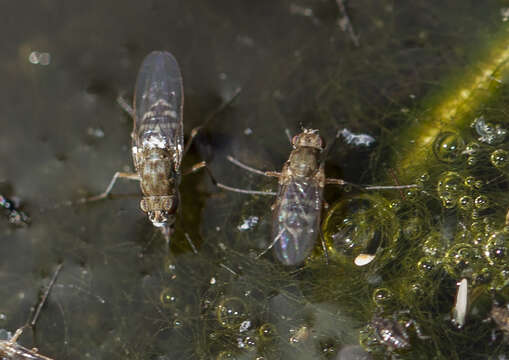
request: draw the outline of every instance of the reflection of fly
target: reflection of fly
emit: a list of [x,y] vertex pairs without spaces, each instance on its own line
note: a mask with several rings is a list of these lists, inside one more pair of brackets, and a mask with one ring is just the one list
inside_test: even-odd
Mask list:
[[132,151],[135,173],[117,172],[104,193],[86,200],[89,201],[103,199],[110,193],[117,177],[139,180],[143,196],[139,206],[148,216],[154,226],[162,228],[164,234],[168,238],[170,229],[174,222],[179,200],[178,186],[180,182],[180,166],[184,150],[183,145],[183,91],[182,78],[178,64],[174,57],[169,52],[154,51],[145,58],[140,68],[137,79],[134,98],[134,110],[129,108],[127,104],[122,105],[132,116],[134,120],[134,126],[132,134]]
[[[344,185],[349,183],[340,179],[326,179],[324,169],[324,162],[319,159],[325,147],[324,142],[317,130],[303,129],[303,132],[293,137],[291,141],[293,149],[281,172],[264,172],[250,167],[231,157],[227,157],[233,163],[249,171],[262,175],[279,178],[279,189],[277,193],[246,190],[234,188],[218,183],[216,184],[221,188],[232,191],[251,194],[276,195],[276,200],[272,207],[273,214],[272,241],[268,248],[264,250],[260,256],[273,248],[276,258],[285,265],[295,265],[304,261],[311,252],[320,229],[321,213],[323,205],[323,190],[326,184]],[[364,189],[396,188],[394,187],[381,187],[371,186]],[[322,246],[326,257],[327,252],[325,243],[322,238]]]

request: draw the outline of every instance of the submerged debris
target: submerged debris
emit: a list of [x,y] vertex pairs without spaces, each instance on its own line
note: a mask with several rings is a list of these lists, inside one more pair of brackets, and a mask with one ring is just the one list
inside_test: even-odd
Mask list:
[[5,212],[9,222],[17,226],[28,226],[31,220],[29,216],[18,208],[19,205],[17,200],[12,200],[0,194],[0,206],[7,210]]

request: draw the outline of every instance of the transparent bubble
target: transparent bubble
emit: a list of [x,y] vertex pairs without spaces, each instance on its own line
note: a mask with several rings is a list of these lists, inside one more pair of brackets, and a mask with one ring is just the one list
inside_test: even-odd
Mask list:
[[472,167],[478,164],[480,159],[478,156],[476,156],[472,155],[467,158],[466,162],[468,166]]
[[465,154],[469,155],[473,155],[479,153],[481,150],[480,145],[476,142],[469,142],[466,146],[464,151],[462,152]]
[[378,288],[373,292],[372,299],[374,303],[378,306],[384,307],[394,301],[394,295],[390,289],[386,288]]
[[506,169],[509,167],[509,153],[506,151],[502,149],[498,149],[494,151],[493,151],[490,157],[490,160],[493,166],[501,170]]
[[485,257],[491,265],[504,265],[507,261],[508,257],[509,235],[506,231],[498,231],[491,235],[488,239],[484,248],[484,255]]
[[271,323],[265,323],[260,326],[259,331],[259,335],[261,340],[265,341],[269,341],[274,340],[274,339],[277,335],[277,331],[275,326]]
[[[329,255],[348,261],[353,261],[359,254],[375,254],[380,248],[388,248],[390,249],[399,236],[399,223],[388,202],[378,195],[361,194],[343,200],[335,204],[328,213],[326,217],[322,228],[325,240],[329,247],[330,251]],[[376,261],[381,260],[377,258]]]
[[473,127],[479,136],[478,141],[491,145],[495,145],[503,142],[507,133],[506,129],[499,124],[493,124],[489,122],[486,122],[483,116],[481,116],[474,120],[471,126]]
[[218,322],[224,327],[231,328],[238,328],[242,322],[246,320],[248,316],[247,307],[244,301],[237,297],[229,297],[221,300],[217,306],[216,310],[216,314]]
[[425,256],[420,259],[417,263],[417,271],[424,276],[428,275],[434,271],[436,267],[436,263],[435,259],[431,257]]
[[408,219],[404,221],[402,225],[403,234],[407,240],[414,240],[418,238],[423,234],[425,225],[424,222],[423,217],[417,217],[417,216]]
[[475,182],[476,182],[476,178],[472,176],[469,176],[465,178],[464,185],[470,188],[474,188]]
[[459,198],[458,203],[459,208],[463,210],[471,210],[474,206],[474,199],[470,196],[463,196]]
[[422,246],[422,249],[424,253],[428,256],[432,257],[436,257],[440,255],[444,252],[444,240],[442,239],[442,235],[438,232],[434,232],[429,235],[426,238]]
[[170,288],[163,288],[163,289],[160,294],[160,301],[162,306],[166,308],[168,308],[174,306],[177,302],[177,298],[174,290]]
[[437,191],[438,195],[442,201],[444,207],[449,208],[455,207],[457,203],[458,198],[463,195],[464,187],[464,180],[462,176],[455,172],[445,172],[439,179],[437,186]]
[[438,160],[449,163],[456,161],[458,157],[461,153],[465,145],[463,139],[457,134],[453,132],[447,131],[439,134],[435,139],[433,145],[433,149],[434,153]]
[[479,195],[479,196],[475,198],[474,203],[476,208],[480,210],[484,210],[488,208],[489,208],[490,204],[489,199],[487,196],[483,195]]
[[479,258],[478,255],[478,250],[469,244],[464,243],[460,243],[451,247],[446,253],[444,258],[444,262],[445,268],[448,273],[455,278],[466,277],[471,277],[473,270],[473,266]]

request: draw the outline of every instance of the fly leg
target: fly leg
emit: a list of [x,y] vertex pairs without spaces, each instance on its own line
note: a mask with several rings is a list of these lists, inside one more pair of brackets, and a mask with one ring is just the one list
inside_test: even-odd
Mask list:
[[243,169],[259,175],[270,177],[281,177],[281,173],[280,172],[270,171],[262,171],[249,166],[241,162],[235,158],[231,156],[227,156],[227,160],[240,167]]
[[258,255],[257,254],[256,259],[258,259],[265,254],[271,249],[272,249],[274,245],[278,242],[283,233],[285,229],[283,228],[278,234],[267,248]]
[[188,170],[183,173],[185,175],[195,172],[199,170],[204,169],[209,176],[211,180],[214,185],[220,188],[228,191],[246,194],[257,195],[261,195],[274,196],[278,195],[274,192],[250,190],[237,188],[228,186],[221,183],[217,181],[208,167],[205,160],[194,165]]
[[325,241],[321,228],[320,229],[319,231],[321,243],[323,251],[324,251],[324,255],[326,263],[327,266],[329,264],[329,260],[327,247]]
[[123,110],[127,112],[133,119],[135,118],[135,114],[133,109],[124,98],[122,94],[119,94],[116,100],[117,102]]
[[87,198],[83,198],[78,202],[83,203],[101,200],[107,197],[110,193],[115,183],[118,178],[125,178],[127,179],[140,181],[140,176],[136,173],[116,172],[113,177],[110,183],[104,192],[98,195]]
[[209,114],[202,124],[196,127],[191,130],[190,137],[187,142],[184,149],[183,156],[187,153],[193,141],[200,131],[212,120],[226,108],[233,103],[236,98],[237,98],[243,89],[239,86],[234,92],[232,96],[229,100],[225,101],[218,107]]

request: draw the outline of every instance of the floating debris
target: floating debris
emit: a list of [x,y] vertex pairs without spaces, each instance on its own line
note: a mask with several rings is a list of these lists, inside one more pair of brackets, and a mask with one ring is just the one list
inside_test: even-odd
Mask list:
[[50,53],[44,52],[32,51],[34,52],[31,52],[28,58],[28,59],[30,63],[45,66],[49,65],[51,61],[51,57]]
[[342,135],[345,141],[345,142],[351,145],[369,147],[374,144],[375,140],[375,138],[367,134],[356,134],[345,128],[339,131],[338,130],[337,136]]
[[16,200],[12,200],[0,194],[0,206],[7,210],[6,212],[9,222],[17,226],[28,226],[31,220],[29,216],[18,208],[19,204],[18,205]]

